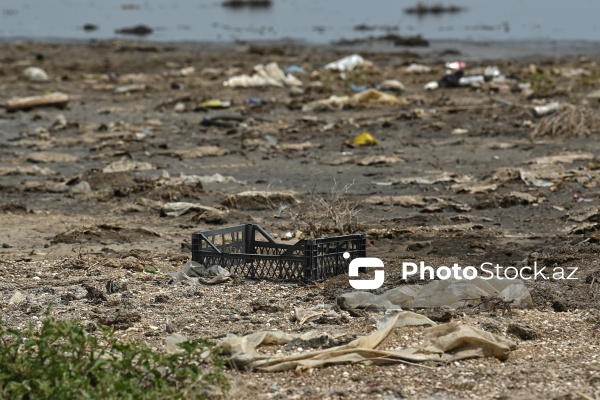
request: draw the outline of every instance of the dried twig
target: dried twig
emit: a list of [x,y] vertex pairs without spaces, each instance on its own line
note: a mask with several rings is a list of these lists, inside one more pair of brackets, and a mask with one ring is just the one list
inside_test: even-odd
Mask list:
[[297,229],[301,230],[305,235],[313,237],[320,237],[328,233],[346,234],[351,233],[356,229],[359,203],[355,201],[347,200],[346,196],[349,189],[353,183],[340,188],[335,180],[328,197],[324,197],[317,195],[312,190],[310,193],[310,199],[304,202],[298,211],[292,213]]

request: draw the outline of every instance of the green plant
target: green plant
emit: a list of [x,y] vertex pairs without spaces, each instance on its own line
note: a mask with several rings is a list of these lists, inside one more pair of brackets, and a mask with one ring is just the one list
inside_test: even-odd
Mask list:
[[22,330],[6,328],[0,318],[0,399],[201,399],[218,390],[225,391],[229,388],[224,373],[224,361],[217,348],[205,340],[190,341],[179,344],[181,351],[175,354],[154,352],[145,343],[120,343],[107,327],[100,330],[99,339],[85,331],[76,321],[59,322],[47,315],[38,331],[31,326]]
[[582,74],[579,78],[579,84],[583,87],[593,87],[597,85],[600,81],[600,72],[596,71],[595,71],[590,74]]
[[532,90],[537,93],[541,91],[548,90],[554,87],[554,82],[549,78],[542,72],[535,72],[531,74],[525,79],[531,84]]

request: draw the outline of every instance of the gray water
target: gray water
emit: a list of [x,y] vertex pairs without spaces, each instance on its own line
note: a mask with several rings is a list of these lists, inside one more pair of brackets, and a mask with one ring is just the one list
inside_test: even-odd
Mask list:
[[[457,14],[420,17],[404,14],[404,8],[415,5],[418,1],[386,0],[273,0],[273,5],[265,9],[227,9],[217,0],[26,0],[0,0],[0,39],[20,38],[40,40],[125,37],[115,34],[116,29],[143,23],[155,31],[144,38],[154,41],[214,41],[291,39],[313,43],[329,43],[336,40],[382,35],[390,27],[398,35],[411,35],[420,34],[429,39],[472,41],[567,41],[571,40],[596,41],[600,39],[600,1],[590,0],[431,0],[424,3],[462,6],[468,10]],[[382,28],[371,32],[359,32],[353,28],[361,23]],[[81,26],[86,23],[96,24],[100,29],[86,33]]]

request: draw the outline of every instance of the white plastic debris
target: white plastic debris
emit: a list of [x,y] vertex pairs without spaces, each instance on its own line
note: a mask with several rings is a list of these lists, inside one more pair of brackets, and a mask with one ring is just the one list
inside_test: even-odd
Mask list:
[[352,55],[348,56],[328,64],[323,67],[327,70],[333,70],[343,72],[347,71],[351,71],[360,66],[364,64],[365,62],[364,58],[357,54]]
[[438,89],[439,87],[439,82],[437,81],[431,81],[424,85],[424,90],[429,91],[433,91]]
[[285,74],[279,67],[277,63],[273,62],[265,65],[260,64],[254,67],[255,74],[251,76],[247,75],[241,75],[233,76],[223,83],[224,86],[236,88],[259,87],[271,86],[282,87],[292,87],[301,86],[302,82],[292,74]]
[[381,83],[380,88],[382,90],[387,90],[396,91],[400,92],[405,90],[405,87],[400,81],[396,80],[386,80]]
[[459,280],[455,279],[437,280],[423,286],[415,285],[404,285],[391,289],[380,295],[359,291],[344,294],[339,297],[347,307],[358,308],[375,307],[381,309],[420,308],[433,308],[445,306],[455,308],[482,304],[483,299],[497,299],[507,303],[512,307],[529,308],[533,306],[531,295],[521,279],[500,279],[496,277],[485,279],[478,277],[472,280]]
[[23,73],[25,77],[31,81],[36,82],[48,82],[50,79],[48,74],[43,69],[36,67],[29,67],[25,69]]
[[102,173],[128,172],[133,171],[150,170],[155,168],[151,164],[147,162],[135,161],[124,159],[123,160],[115,161],[103,168]]
[[404,69],[404,73],[411,74],[415,74],[430,73],[432,70],[432,68],[426,65],[413,63]]
[[171,274],[177,282],[194,285],[199,283],[210,284],[216,284],[225,282],[231,280],[231,272],[219,265],[207,267],[199,263],[192,261],[188,261],[182,270],[179,272]]

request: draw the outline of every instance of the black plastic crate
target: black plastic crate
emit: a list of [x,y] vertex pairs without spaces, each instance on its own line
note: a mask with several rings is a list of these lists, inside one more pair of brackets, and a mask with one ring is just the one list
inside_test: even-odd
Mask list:
[[[235,274],[242,275],[249,278],[267,278],[287,280],[305,280],[320,281],[347,272],[350,261],[358,257],[366,257],[366,234],[358,234],[312,239],[303,239],[292,245],[278,243],[257,224],[246,224],[228,228],[192,233],[192,260],[206,266],[219,265]],[[351,256],[347,259],[342,256],[346,251]]]

